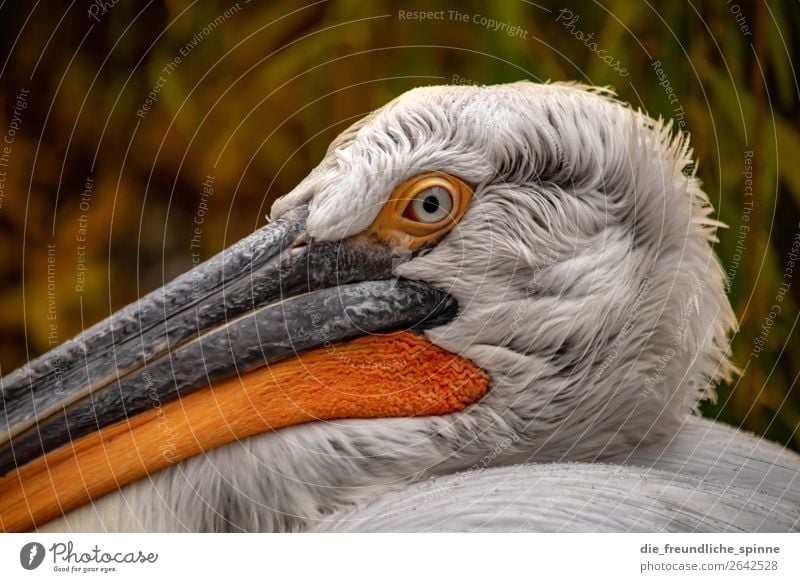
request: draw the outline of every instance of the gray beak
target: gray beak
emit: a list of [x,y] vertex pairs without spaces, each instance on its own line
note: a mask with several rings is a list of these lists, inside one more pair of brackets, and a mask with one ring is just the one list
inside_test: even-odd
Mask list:
[[446,323],[456,315],[457,304],[449,295],[420,283],[392,278],[392,267],[399,257],[389,248],[358,237],[339,242],[307,242],[305,232],[308,207],[300,206],[201,265],[0,380],[0,476],[82,436],[209,385],[216,380],[234,376],[312,348],[368,334],[410,329],[421,330]]

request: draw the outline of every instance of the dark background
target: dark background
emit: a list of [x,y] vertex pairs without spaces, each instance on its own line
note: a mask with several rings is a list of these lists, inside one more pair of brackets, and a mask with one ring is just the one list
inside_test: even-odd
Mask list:
[[[494,83],[518,80],[571,79],[615,88],[621,98],[657,117],[677,118],[691,135],[704,185],[728,230],[721,230],[717,249],[730,276],[730,298],[742,325],[733,342],[735,359],[745,372],[735,385],[720,388],[719,404],[706,406],[706,413],[800,449],[799,335],[797,331],[800,266],[790,278],[785,271],[793,239],[800,235],[800,103],[796,70],[800,16],[799,3],[713,0],[678,2],[424,2],[200,2],[169,0],[146,2],[0,2],[0,154],[10,131],[14,133],[0,185],[0,370],[3,375],[261,226],[273,199],[291,189],[321,158],[329,141],[353,120],[414,86],[457,82]],[[401,17],[400,11],[444,11],[437,20]],[[207,176],[213,176],[213,194],[204,213],[201,195]],[[203,218],[198,249],[191,248],[195,217]],[[155,86],[160,90],[151,108],[138,114]],[[182,59],[172,71],[163,69],[178,56]],[[489,19],[506,25],[493,31]],[[91,193],[81,197],[90,177]]]

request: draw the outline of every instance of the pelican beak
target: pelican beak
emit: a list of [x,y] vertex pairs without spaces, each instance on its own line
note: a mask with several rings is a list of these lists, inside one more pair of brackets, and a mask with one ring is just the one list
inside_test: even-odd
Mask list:
[[311,420],[442,414],[459,410],[484,395],[489,380],[475,365],[432,345],[415,332],[446,323],[456,315],[458,305],[450,295],[421,283],[392,278],[392,265],[399,259],[392,247],[361,236],[338,242],[313,242],[306,237],[307,206],[300,206],[170,283],[2,379],[2,406],[0,410],[0,530],[27,530],[125,484],[191,456],[240,438]]

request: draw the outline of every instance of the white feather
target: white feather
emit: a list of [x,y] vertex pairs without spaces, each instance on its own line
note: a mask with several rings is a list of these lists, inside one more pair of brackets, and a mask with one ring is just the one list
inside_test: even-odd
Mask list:
[[767,442],[717,423],[692,417],[674,437],[602,463],[525,464],[461,473],[416,484],[402,491],[389,494],[368,505],[339,514],[319,527],[323,531],[347,532],[352,531],[382,532],[391,531],[541,531],[639,531],[656,532],[692,531],[715,532],[719,531],[774,532],[800,531],[800,466],[797,456]]

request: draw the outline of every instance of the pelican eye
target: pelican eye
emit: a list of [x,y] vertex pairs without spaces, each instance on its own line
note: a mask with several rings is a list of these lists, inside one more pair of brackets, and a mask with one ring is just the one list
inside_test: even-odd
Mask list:
[[453,200],[451,194],[444,188],[440,186],[434,186],[424,190],[417,195],[406,208],[404,213],[404,217],[416,221],[426,223],[437,223],[447,218],[453,207]]
[[472,188],[460,179],[442,172],[427,172],[410,178],[396,187],[376,218],[365,234],[404,249],[415,250],[438,241],[458,223],[465,213],[473,193]]

